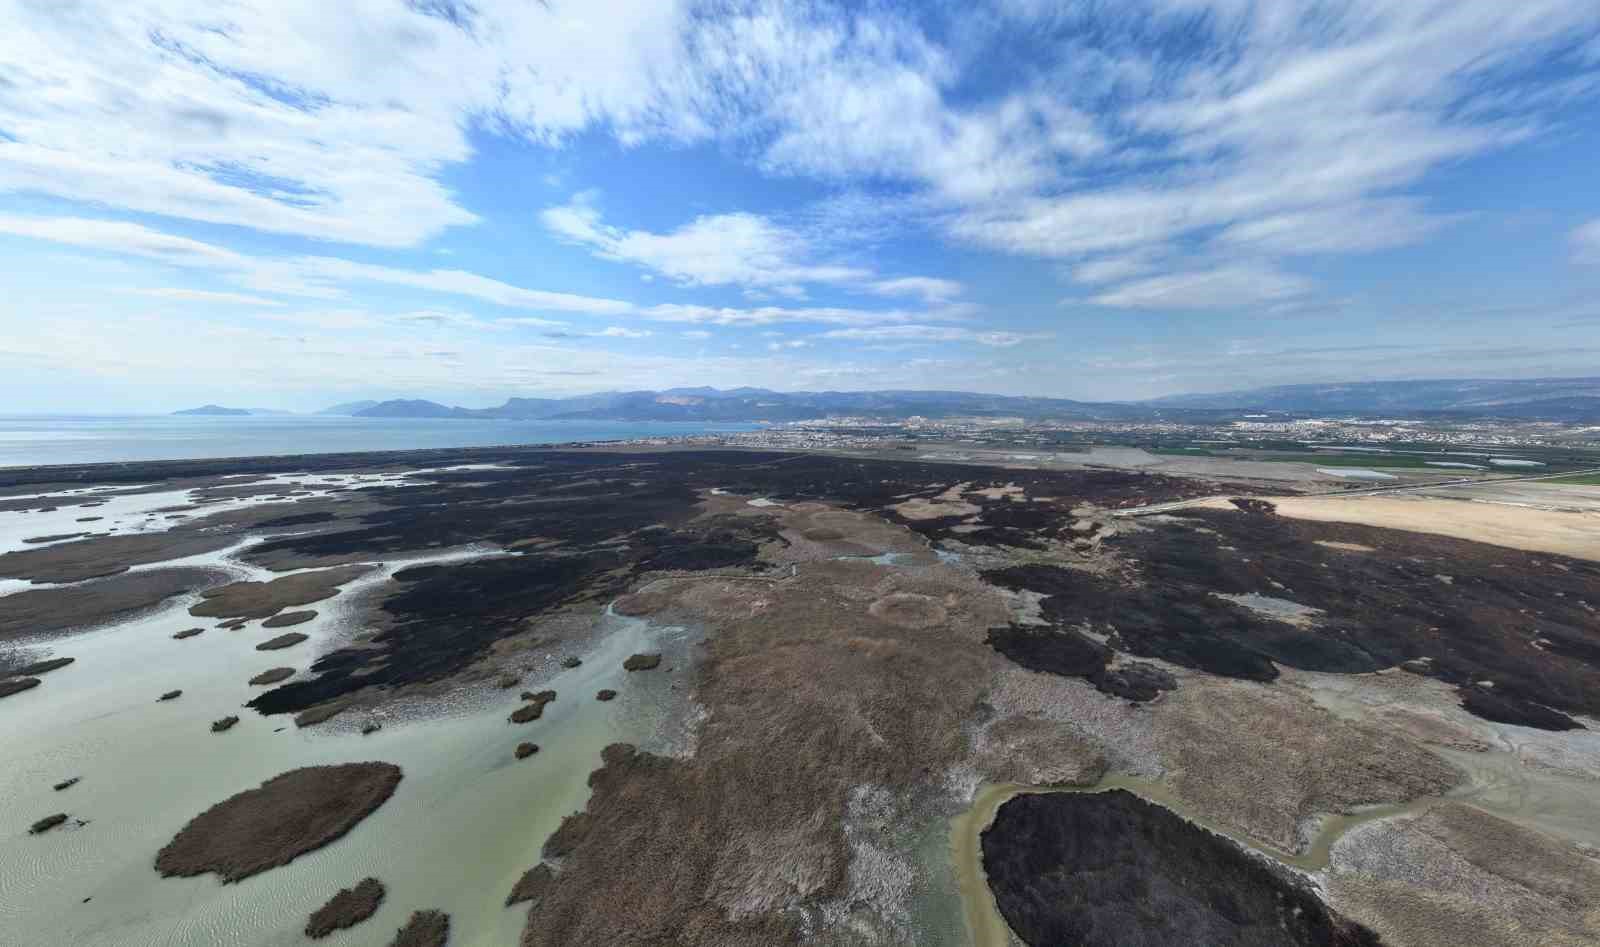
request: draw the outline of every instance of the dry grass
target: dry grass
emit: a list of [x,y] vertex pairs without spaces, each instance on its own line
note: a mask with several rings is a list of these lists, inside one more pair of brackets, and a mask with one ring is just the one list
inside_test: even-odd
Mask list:
[[391,796],[403,776],[399,767],[389,763],[367,762],[294,769],[216,804],[190,821],[156,856],[155,869],[165,876],[191,876],[215,871],[225,883],[235,882],[289,862],[334,841],[350,831]]

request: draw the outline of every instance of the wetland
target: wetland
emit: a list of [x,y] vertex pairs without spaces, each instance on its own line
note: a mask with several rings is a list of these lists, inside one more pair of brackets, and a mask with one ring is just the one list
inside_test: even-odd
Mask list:
[[[47,944],[297,944],[314,928],[342,944],[931,944],[1178,943],[1197,930],[1216,943],[1429,944],[1515,943],[1513,936],[1600,937],[1583,905],[1598,844],[1581,826],[1599,823],[1600,544],[1590,556],[1581,519],[1557,552],[1480,542],[1410,516],[1398,526],[1298,516],[1279,485],[1107,469],[1033,470],[885,456],[764,451],[510,448],[0,471],[0,751],[15,763],[0,778],[18,856],[0,867],[0,925]],[[1454,926],[1428,854],[1488,830],[1515,841],[1525,871],[1464,855],[1449,881],[1530,918],[1516,926]],[[1121,510],[1219,495],[1240,500],[1132,520]],[[65,777],[74,779],[71,816],[30,837]]]

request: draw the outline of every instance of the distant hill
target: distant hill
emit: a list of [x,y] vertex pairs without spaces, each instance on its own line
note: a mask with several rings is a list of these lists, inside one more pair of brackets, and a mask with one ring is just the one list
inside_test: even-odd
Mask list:
[[338,404],[316,411],[317,415],[342,416],[355,416],[364,411],[378,406],[381,402],[374,400],[361,400]]
[[480,416],[469,409],[450,407],[430,401],[417,399],[398,399],[378,403],[362,410],[354,412],[354,416],[377,418],[443,418]]
[[199,407],[181,410],[172,413],[177,416],[249,416],[252,412],[248,409],[225,407],[213,404],[208,404]]
[[780,392],[757,388],[719,389],[702,387],[606,392],[567,398],[511,398],[495,408],[463,408],[417,399],[339,405],[319,413],[348,413],[358,417],[550,420],[606,420],[716,422],[792,421],[844,417],[889,421],[918,416],[934,419],[957,417],[1022,418],[1031,421],[1109,421],[1160,420],[1204,422],[1225,421],[1250,412],[1279,412],[1306,416],[1439,414],[1533,420],[1600,421],[1600,378],[1516,380],[1422,380],[1286,386],[1209,394],[1179,395],[1137,403],[1084,401],[936,390]]
[[1582,420],[1600,417],[1600,377],[1509,380],[1462,379],[1438,379],[1328,384],[1289,385],[1216,393],[1172,396],[1145,403],[1159,406],[1202,409],[1248,409],[1316,413],[1376,413],[1445,412],[1497,417],[1562,420]]
[[560,399],[511,398],[497,408],[469,409],[418,400],[386,401],[353,413],[362,417],[487,418],[535,420],[632,420],[722,422],[786,421],[845,416],[894,421],[913,416],[940,418],[956,416],[1080,419],[1108,419],[1151,415],[1150,409],[1118,404],[1094,404],[1061,399],[1016,397],[951,391],[775,392],[763,389],[743,388],[725,391],[702,387],[647,391],[610,392]]

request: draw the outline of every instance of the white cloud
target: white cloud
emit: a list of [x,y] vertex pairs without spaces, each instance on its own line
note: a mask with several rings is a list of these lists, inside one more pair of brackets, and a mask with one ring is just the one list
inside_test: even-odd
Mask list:
[[857,326],[902,323],[941,318],[960,318],[964,311],[947,307],[941,311],[918,312],[903,310],[868,310],[834,307],[783,307],[767,306],[751,308],[718,307],[686,304],[660,304],[639,309],[639,314],[645,318],[665,322],[727,326],[766,326],[797,323],[807,323]]
[[1071,269],[1071,277],[1080,283],[1095,284],[1119,281],[1146,274],[1156,268],[1157,264],[1150,254],[1136,254],[1114,255],[1102,257],[1078,264]]
[[712,337],[712,333],[705,330],[686,330],[679,333],[682,338],[693,340],[704,340]]
[[594,334],[600,337],[611,338],[640,339],[652,337],[653,333],[648,330],[637,330],[624,327],[612,326],[604,329]]
[[170,287],[168,288],[131,288],[125,291],[137,295],[187,302],[264,307],[277,307],[285,305],[280,301],[247,294]]
[[1587,264],[1600,264],[1600,217],[1574,229],[1571,235],[1575,261]]
[[1311,254],[1377,250],[1417,243],[1453,218],[1423,213],[1415,201],[1400,199],[1351,202],[1347,204],[1269,215],[1235,224],[1222,231],[1218,238],[1221,243],[1246,246],[1281,254]]
[[86,249],[112,251],[166,263],[189,266],[231,267],[240,265],[245,259],[231,250],[157,231],[134,223],[74,217],[37,217],[0,215],[0,233],[59,243]]
[[[1189,256],[1244,246],[1273,255],[1358,252],[1418,242],[1446,221],[1403,193],[1435,166],[1522,140],[1540,130],[1539,108],[1558,104],[1590,87],[1551,78],[1561,94],[1542,95],[1540,75],[1530,71],[1600,24],[1600,8],[1584,0],[1538,0],[1516,5],[1422,0],[1412,3],[1360,0],[1318,7],[1314,14],[1297,3],[1220,0],[1147,0],[1118,15],[1103,8],[1064,8],[1014,2],[1011,15],[1036,18],[1032,28],[1080,44],[1087,16],[1104,42],[1096,58],[1063,53],[1061,70],[1080,72],[1087,61],[1107,80],[1062,87],[1067,101],[1097,101],[1132,159],[1112,176],[1063,177],[1058,186],[961,206],[948,218],[952,235],[1011,253],[1070,259],[1109,254],[1080,265],[1074,275],[1088,283],[1111,282],[1166,269],[1183,282]],[[1127,80],[1168,32],[1194,52],[1162,63],[1153,83],[1128,90]],[[1166,284],[1160,282],[1108,296],[1127,301]],[[1118,81],[1125,94],[1105,96],[1100,91]]]
[[818,242],[800,231],[781,225],[762,215],[740,212],[700,216],[666,234],[605,224],[592,193],[578,194],[567,204],[546,209],[540,216],[545,227],[561,239],[588,248],[601,258],[640,266],[686,287],[742,286],[746,297],[756,301],[777,296],[798,300],[807,297],[806,285],[823,284],[887,296],[919,296],[930,304],[943,303],[964,290],[956,281],[922,276],[879,278],[871,267],[819,260]]
[[352,282],[371,282],[475,298],[507,307],[598,315],[618,315],[630,312],[633,304],[618,300],[525,288],[462,270],[434,270],[422,271],[353,262],[329,257],[301,257],[287,260],[282,266],[293,275],[312,284],[334,285]]
[[1219,309],[1254,306],[1265,303],[1279,303],[1310,291],[1310,281],[1262,264],[1237,264],[1171,273],[1130,282],[1093,297],[1090,301],[1103,306],[1122,308],[1199,309]]
[[548,228],[562,238],[588,247],[604,258],[643,266],[686,286],[740,285],[767,288],[792,295],[802,283],[851,283],[869,279],[872,271],[858,267],[806,262],[812,251],[802,235],[777,225],[762,216],[745,212],[702,216],[669,233],[619,229],[605,224],[594,204],[582,197],[566,205],[547,209],[540,217]]
[[602,121],[622,139],[702,137],[709,130],[692,103],[702,84],[688,66],[689,3],[670,0],[560,0],[539,4],[510,0],[478,0],[470,5],[349,0],[332,19],[325,4],[311,0],[237,0],[222,8],[195,0],[156,0],[139,4],[86,0],[76,3],[7,4],[0,62],[7,64],[0,97],[0,190],[27,190],[136,210],[326,239],[394,246],[411,245],[475,219],[437,179],[440,169],[471,157],[468,129],[477,125],[547,143]]
[[963,284],[953,280],[925,277],[903,277],[876,281],[870,287],[872,292],[886,296],[920,296],[929,304],[941,303],[961,294],[964,290]]
[[[348,0],[331,20],[325,3],[297,0],[10,3],[0,43],[0,192],[38,194],[99,206],[340,242],[407,248],[478,220],[444,181],[473,156],[474,135],[498,133],[557,148],[589,131],[624,144],[716,142],[770,174],[817,178],[871,205],[854,239],[878,239],[885,201],[960,243],[1075,264],[1074,277],[1092,285],[1134,282],[1102,293],[1101,300],[1160,299],[1162,285],[1197,285],[1223,299],[1250,299],[1250,293],[1222,291],[1229,270],[1195,263],[1243,248],[1278,280],[1252,280],[1273,301],[1289,290],[1277,261],[1288,255],[1360,252],[1422,241],[1444,222],[1412,193],[1432,169],[1541,134],[1552,111],[1597,93],[1593,76],[1562,74],[1594,65],[1600,9],[1592,0],[1354,0],[1311,7],[1288,0],[1130,0],[1123,4],[1047,4],[1032,0],[994,0],[925,28],[916,8],[773,0],[476,0],[466,3]],[[941,305],[960,291],[946,279],[886,276],[837,251],[840,229],[773,213],[709,212],[663,232],[608,225],[591,205],[577,202],[545,212],[545,223],[564,238],[687,287],[733,286],[799,300],[813,283]],[[126,223],[57,218],[51,240],[220,272],[244,290],[338,299],[357,282],[462,296],[517,308],[620,317],[635,310],[625,301],[530,289],[457,269],[414,271],[312,254],[264,261]],[[1025,56],[1029,47],[1055,50],[1050,60],[994,71],[995,56]],[[704,319],[742,325],[776,318],[768,306]]]
[[973,343],[990,347],[1009,348],[1028,340],[1048,338],[1047,335],[997,331],[981,331],[957,327],[916,325],[904,325],[832,330],[822,334],[825,338],[888,343]]
[[789,340],[769,342],[767,348],[771,351],[778,351],[798,349],[807,347],[811,344],[808,340],[802,339],[791,339]]

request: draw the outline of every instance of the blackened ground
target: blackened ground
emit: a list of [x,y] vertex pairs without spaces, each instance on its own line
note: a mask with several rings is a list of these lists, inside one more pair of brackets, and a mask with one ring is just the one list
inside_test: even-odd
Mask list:
[[1109,666],[1115,653],[1109,648],[1069,628],[1013,625],[990,629],[986,639],[990,646],[1016,663],[1031,670],[1062,675],[1083,677],[1104,693],[1137,702],[1153,701],[1162,691],[1175,689],[1178,683],[1172,675],[1152,665],[1132,661],[1112,670]]
[[[525,554],[409,570],[397,575],[404,587],[381,604],[386,626],[371,644],[327,654],[312,669],[319,676],[261,694],[250,705],[265,713],[296,712],[370,686],[390,687],[441,680],[487,655],[495,642],[525,629],[525,619],[564,606],[614,598],[645,572],[759,567],[756,554],[763,543],[781,540],[768,518],[744,516],[700,517],[699,500],[712,487],[750,496],[819,500],[879,512],[911,495],[931,497],[960,482],[978,489],[1015,482],[1040,496],[1057,498],[1035,507],[975,497],[985,516],[997,517],[991,541],[1030,545],[1070,528],[1070,507],[1085,500],[1111,507],[1206,492],[1206,485],[1157,476],[1100,472],[1034,472],[870,459],[732,451],[679,451],[643,454],[548,451],[518,455],[518,467],[438,472],[418,484],[371,492],[371,500],[384,508],[320,531],[274,539],[252,546],[247,557],[280,568],[379,558],[444,547],[490,542]],[[936,538],[940,525],[919,522],[916,527]]]
[[[370,644],[331,652],[312,665],[317,677],[291,683],[259,695],[248,705],[266,714],[296,712],[373,685],[395,686],[436,681],[461,670],[488,653],[494,642],[525,630],[527,617],[584,601],[600,603],[623,593],[639,572],[754,566],[760,543],[777,537],[774,529],[765,519],[712,518],[670,529],[639,525],[626,543],[569,552],[534,553],[404,570],[395,575],[403,587],[381,603],[388,625]],[[638,514],[649,519],[660,512],[647,502]]]
[[1374,933],[1331,912],[1309,888],[1233,843],[1129,792],[1021,794],[1003,804],[981,839],[984,870],[1002,916],[1025,943],[1041,947],[1070,944],[1085,947],[1165,947],[1171,945],[1364,947],[1381,943]]
[[[1435,536],[1347,524],[1299,521],[1251,511],[1206,511],[1106,540],[1104,548],[1127,566],[1124,576],[1104,576],[1073,569],[1034,565],[990,571],[984,578],[1002,586],[1045,594],[1040,610],[1060,631],[1086,625],[1108,634],[1108,644],[1120,651],[1233,677],[1268,682],[1278,677],[1273,662],[1312,671],[1359,673],[1399,665],[1461,687],[1467,710],[1490,719],[1558,730],[1578,726],[1566,713],[1600,713],[1600,564]],[[1274,620],[1219,596],[1250,593],[1285,599],[1323,612],[1308,627]],[[1494,682],[1490,693],[1472,687],[1484,680]]]

